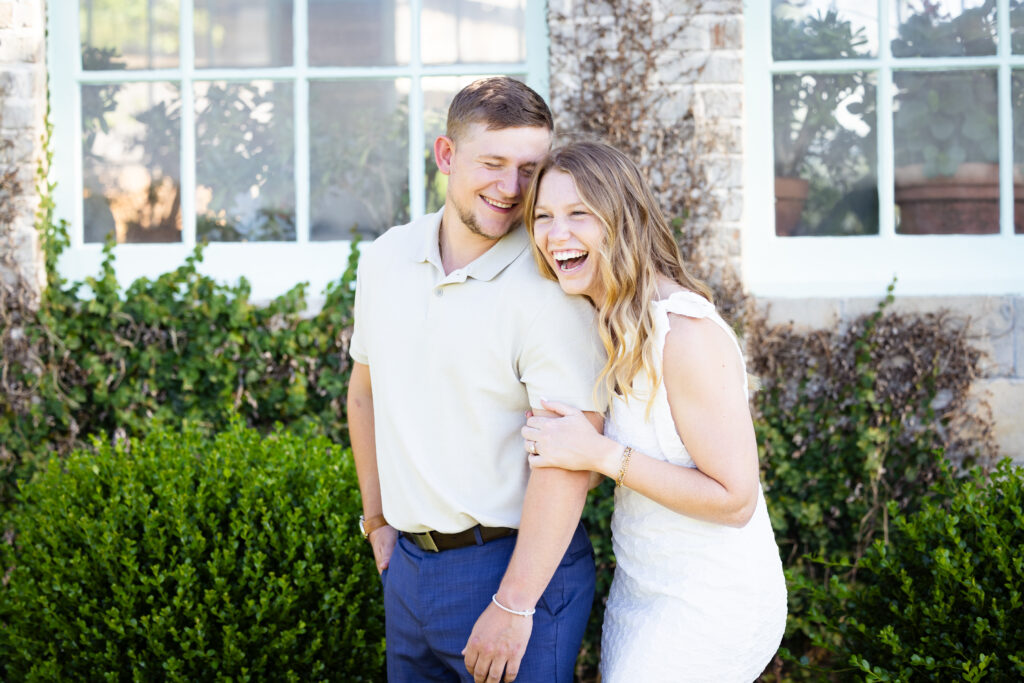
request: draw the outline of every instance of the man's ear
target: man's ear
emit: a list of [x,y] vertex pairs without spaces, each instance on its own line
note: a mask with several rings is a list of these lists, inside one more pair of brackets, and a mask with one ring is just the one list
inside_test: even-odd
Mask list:
[[455,145],[453,140],[446,136],[440,136],[435,140],[434,149],[435,161],[440,172],[445,175],[449,175],[453,164],[454,150]]

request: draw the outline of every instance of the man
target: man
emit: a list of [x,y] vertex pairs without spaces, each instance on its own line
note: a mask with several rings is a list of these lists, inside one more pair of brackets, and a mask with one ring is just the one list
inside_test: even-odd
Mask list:
[[364,523],[384,585],[388,673],[391,681],[570,681],[595,588],[592,550],[579,519],[587,491],[588,473],[548,469],[530,473],[519,432],[526,412],[546,398],[590,408],[589,418],[600,428],[604,406],[595,404],[594,385],[604,361],[595,329],[593,310],[584,298],[567,296],[537,272],[521,220],[524,194],[534,166],[550,149],[553,122],[544,100],[521,82],[502,77],[477,81],[459,92],[450,107],[446,134],[434,142],[436,164],[449,178],[443,210],[387,232],[361,254],[351,352],[354,363],[347,402],[352,445],[363,499]]

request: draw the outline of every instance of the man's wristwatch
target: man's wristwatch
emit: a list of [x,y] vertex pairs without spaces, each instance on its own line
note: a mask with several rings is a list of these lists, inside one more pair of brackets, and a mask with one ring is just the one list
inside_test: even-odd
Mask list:
[[372,532],[379,528],[387,525],[388,523],[383,514],[371,516],[368,520],[361,514],[359,518],[359,527],[364,539],[368,539]]

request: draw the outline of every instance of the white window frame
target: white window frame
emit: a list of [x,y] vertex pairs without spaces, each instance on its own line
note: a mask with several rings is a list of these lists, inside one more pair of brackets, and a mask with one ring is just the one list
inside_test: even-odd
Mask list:
[[[498,73],[525,74],[527,83],[546,98],[548,90],[548,38],[545,0],[527,0],[525,14],[526,60],[521,62],[437,65],[423,64],[420,46],[420,20],[423,0],[408,0],[411,22],[410,64],[399,66],[359,67],[313,67],[307,64],[308,6],[303,0],[294,0],[292,67],[195,69],[194,65],[193,2],[182,0],[179,32],[180,62],[178,69],[82,71],[79,46],[79,7],[59,9],[54,2],[49,6],[47,53],[52,124],[50,181],[54,183],[55,218],[69,223],[70,245],[57,264],[62,277],[77,281],[99,273],[103,244],[83,243],[83,196],[81,120],[81,86],[96,83],[175,81],[181,84],[181,188],[182,242],[151,244],[120,244],[115,247],[115,270],[119,282],[126,286],[139,277],[154,277],[182,265],[195,248],[195,108],[193,84],[198,81],[228,81],[281,80],[294,83],[296,226],[296,240],[289,242],[210,242],[198,269],[222,282],[234,283],[244,276],[251,284],[253,301],[266,301],[302,282],[309,282],[308,299],[315,306],[326,284],[341,277],[349,251],[349,241],[309,241],[310,205],[308,98],[310,81],[404,78],[410,82],[409,112],[423,112],[422,79],[437,76],[480,76]],[[424,163],[424,130],[422,116],[411,115],[409,129],[409,181],[412,219],[425,212]]]
[[[773,61],[771,46],[771,0],[744,0],[745,164],[744,174],[745,210],[742,244],[743,279],[751,294],[768,297],[879,297],[895,275],[897,295],[929,296],[1021,294],[1024,290],[1024,235],[1013,234],[1013,140],[1010,90],[1012,69],[1024,67],[1024,55],[1010,55],[1009,0],[998,0],[998,54],[981,57],[895,59],[891,53],[890,0],[878,0],[879,32],[878,57],[837,60]],[[892,120],[893,72],[896,64],[905,69],[938,70],[984,67],[996,69],[999,89],[1000,229],[999,235],[900,235],[895,232],[893,176],[894,152]],[[866,236],[823,236],[777,237],[774,228],[773,101],[772,75],[824,71],[874,71],[877,75],[877,168],[880,214],[879,235]]]

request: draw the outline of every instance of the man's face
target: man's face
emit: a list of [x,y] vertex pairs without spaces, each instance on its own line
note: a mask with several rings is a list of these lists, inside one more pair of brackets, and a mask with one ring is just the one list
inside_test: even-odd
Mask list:
[[445,203],[455,209],[459,221],[470,233],[489,240],[498,240],[521,222],[523,197],[536,165],[550,149],[551,132],[542,127],[519,127],[488,131],[484,123],[474,123],[469,125],[457,141],[440,137],[435,149],[440,170],[449,176]]

